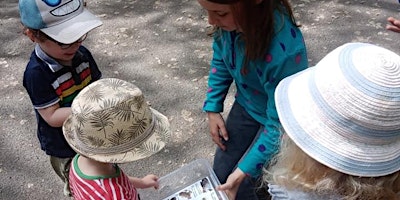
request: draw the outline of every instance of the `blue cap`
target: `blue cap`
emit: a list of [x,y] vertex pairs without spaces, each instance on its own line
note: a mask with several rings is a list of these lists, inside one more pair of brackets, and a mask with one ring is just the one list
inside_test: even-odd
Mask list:
[[84,6],[83,0],[19,0],[19,8],[22,24],[29,28],[35,29],[39,29],[47,35],[59,42],[69,44],[74,42],[91,30],[103,24],[99,19],[87,10]]

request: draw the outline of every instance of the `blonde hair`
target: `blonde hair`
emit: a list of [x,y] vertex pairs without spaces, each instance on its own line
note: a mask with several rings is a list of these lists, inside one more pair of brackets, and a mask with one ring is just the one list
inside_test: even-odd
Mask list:
[[389,175],[378,177],[357,177],[342,173],[332,169],[316,161],[305,153],[288,137],[283,136],[280,152],[274,158],[270,167],[264,171],[263,180],[264,183],[268,182],[282,186],[289,190],[298,190],[319,195],[338,195],[344,200],[396,200],[400,199],[400,172],[398,171]]

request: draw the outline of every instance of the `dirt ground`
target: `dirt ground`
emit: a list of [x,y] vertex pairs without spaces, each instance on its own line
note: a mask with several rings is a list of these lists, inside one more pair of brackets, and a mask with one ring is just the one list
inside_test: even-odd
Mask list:
[[[173,134],[172,140],[163,151],[149,158],[120,166],[130,175],[142,176],[148,173],[154,173],[162,176],[198,158],[204,158],[212,162],[215,147],[208,134],[206,117],[201,109],[207,85],[208,69],[212,53],[211,40],[206,34],[208,27],[206,13],[201,9],[196,0],[87,0],[88,8],[102,20],[104,25],[91,32],[84,45],[90,49],[103,73],[103,77],[115,77],[132,82],[141,88],[153,107],[169,117]],[[22,34],[16,0],[1,0],[0,11],[0,111],[0,199],[69,199],[62,196],[62,184],[50,167],[47,156],[40,149],[36,134],[36,122],[30,100],[22,85],[23,72],[34,44]],[[385,30],[387,16],[399,17],[400,4],[395,0],[295,0],[293,5],[298,21],[302,25],[302,29],[308,49],[310,66],[314,65],[331,50],[347,42],[367,42],[385,47],[400,54],[400,35]],[[231,93],[226,102],[226,111],[228,111],[233,99]]]

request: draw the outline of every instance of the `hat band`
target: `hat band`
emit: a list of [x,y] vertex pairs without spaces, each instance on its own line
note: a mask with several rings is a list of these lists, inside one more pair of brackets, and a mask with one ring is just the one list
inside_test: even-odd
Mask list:
[[[396,135],[400,130],[376,130],[354,123],[351,119],[347,119],[341,115],[327,103],[319,91],[313,78],[309,78],[309,89],[313,98],[315,102],[324,112],[328,119],[332,120],[332,124],[336,126],[331,128],[336,130],[340,129],[347,132],[344,134],[353,133],[357,133],[360,138],[359,139],[363,138],[368,137],[366,141],[362,141],[364,142],[380,144],[385,144],[383,143],[392,142],[387,138],[392,138],[394,139],[399,137]],[[315,76],[315,73],[312,73],[311,76]],[[349,137],[348,135],[345,137]],[[328,125],[330,124],[325,124]],[[341,132],[336,132],[339,133]]]
[[[123,143],[116,146],[110,146],[105,148],[93,147],[87,145],[80,140],[76,140],[77,145],[81,151],[85,152],[91,152],[91,154],[104,154],[102,155],[117,154],[127,152],[134,149],[135,148],[140,145],[146,140],[152,136],[153,131],[155,127],[155,119],[154,121],[155,116],[153,112],[151,112],[152,114],[152,118],[151,123],[147,129],[141,134],[134,138],[134,140],[130,140],[129,142]],[[77,137],[76,133],[78,132],[75,132],[75,137]]]

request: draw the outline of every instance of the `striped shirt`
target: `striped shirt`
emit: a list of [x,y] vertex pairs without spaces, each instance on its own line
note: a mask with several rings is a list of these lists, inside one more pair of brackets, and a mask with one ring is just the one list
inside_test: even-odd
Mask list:
[[102,75],[90,51],[81,45],[73,58],[71,67],[62,65],[55,59],[46,54],[37,43],[24,72],[23,81],[23,85],[28,93],[36,114],[37,120],[37,135],[41,145],[41,149],[49,155],[61,158],[72,158],[76,153],[67,143],[63,135],[61,127],[52,127],[45,121],[39,113],[37,109],[42,109],[50,107],[58,103],[60,107],[70,107],[75,96],[85,87],[95,81],[100,79]]
[[78,160],[79,154],[74,157],[74,158],[70,168],[69,177],[69,182],[72,195],[75,200],[139,200],[138,195],[135,187],[130,183],[127,175],[115,164],[116,173],[111,176],[90,176],[83,174],[79,167],[77,162]]

